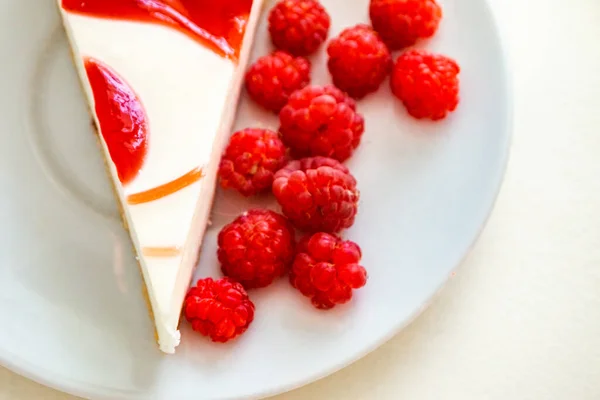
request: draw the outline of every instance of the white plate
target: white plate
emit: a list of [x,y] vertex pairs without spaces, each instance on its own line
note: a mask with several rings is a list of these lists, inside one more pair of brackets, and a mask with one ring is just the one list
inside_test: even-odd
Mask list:
[[[414,121],[391,96],[387,84],[378,93],[359,103],[359,110],[365,114],[367,130],[358,152],[348,164],[358,179],[363,198],[356,223],[346,234],[364,248],[364,264],[371,274],[367,287],[357,292],[353,303],[329,312],[317,311],[283,280],[270,288],[252,294],[257,306],[256,320],[247,334],[229,345],[214,345],[196,335],[183,323],[183,343],[174,357],[158,353],[141,291],[140,280],[126,233],[122,229],[53,0],[0,0],[0,47],[3,61],[0,67],[0,289],[0,361],[4,365],[35,380],[67,392],[92,398],[233,399],[270,395],[303,385],[341,368],[382,344],[420,312],[469,250],[491,209],[504,171],[510,135],[510,102],[505,62],[494,21],[485,0],[444,0],[444,19],[436,38],[420,45],[453,56],[461,63],[461,103],[456,113],[441,123]],[[250,204],[233,195],[219,193],[197,276],[219,275],[215,257],[215,236],[222,224]],[[347,26],[367,20],[367,0],[323,0],[333,17],[332,36]],[[258,111],[244,99],[237,126],[276,126],[276,119]],[[323,83],[328,81],[323,53],[314,59],[314,82]],[[263,22],[254,55],[264,54],[269,45]]]

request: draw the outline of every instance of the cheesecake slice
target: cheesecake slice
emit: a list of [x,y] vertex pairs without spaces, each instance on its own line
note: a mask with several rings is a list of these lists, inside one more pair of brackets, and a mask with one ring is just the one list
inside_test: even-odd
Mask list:
[[122,210],[122,218],[129,231],[147,290],[148,301],[155,324],[159,347],[163,352],[173,353],[180,340],[178,328],[182,304],[196,265],[214,194],[219,159],[232,127],[244,73],[263,0],[57,0],[72,49],[73,56],[99,135],[99,140]]

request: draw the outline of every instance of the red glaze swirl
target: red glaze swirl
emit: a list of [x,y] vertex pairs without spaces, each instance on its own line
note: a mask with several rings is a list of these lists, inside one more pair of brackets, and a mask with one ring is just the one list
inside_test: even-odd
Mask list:
[[62,0],[62,7],[66,11],[93,17],[152,23],[168,26],[183,33],[224,57],[237,61],[253,0]]
[[148,150],[148,123],[145,111],[135,92],[118,74],[107,66],[92,58],[85,58],[84,64],[94,97],[95,111],[100,125],[100,129],[109,151],[111,158],[115,165],[121,182],[126,185],[135,178],[143,165]]

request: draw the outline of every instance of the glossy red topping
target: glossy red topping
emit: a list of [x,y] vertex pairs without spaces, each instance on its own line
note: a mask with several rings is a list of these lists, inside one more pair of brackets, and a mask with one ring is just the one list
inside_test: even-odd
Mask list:
[[100,125],[100,129],[108,148],[111,158],[116,166],[120,180],[124,185],[133,180],[143,165],[148,146],[148,125],[145,111],[135,92],[123,79],[107,66],[94,59],[88,58],[84,62],[89,81],[94,95],[95,109]]
[[176,29],[213,50],[218,54],[231,59],[237,59],[241,46],[246,25],[253,0],[108,0],[62,0],[62,6],[64,10],[88,16],[161,24]]

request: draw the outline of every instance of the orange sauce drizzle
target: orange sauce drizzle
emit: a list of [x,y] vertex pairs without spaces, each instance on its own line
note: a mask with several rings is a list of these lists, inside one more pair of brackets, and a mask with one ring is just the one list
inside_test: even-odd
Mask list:
[[172,246],[170,247],[143,247],[142,250],[143,255],[149,257],[174,257],[180,255],[181,251],[179,247]]
[[180,177],[174,180],[148,190],[132,194],[127,197],[128,204],[133,205],[150,202],[170,195],[200,180],[203,176],[202,168],[197,167]]

